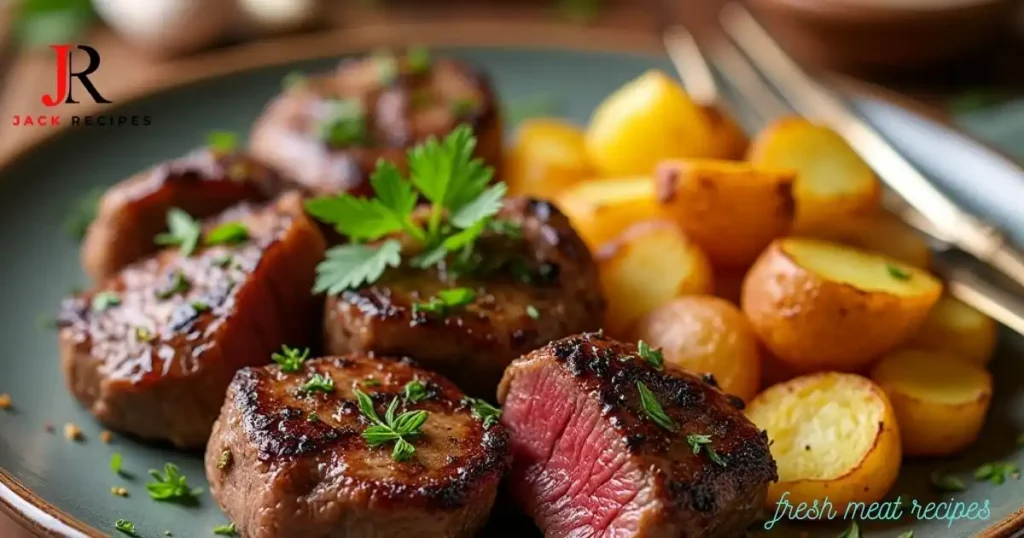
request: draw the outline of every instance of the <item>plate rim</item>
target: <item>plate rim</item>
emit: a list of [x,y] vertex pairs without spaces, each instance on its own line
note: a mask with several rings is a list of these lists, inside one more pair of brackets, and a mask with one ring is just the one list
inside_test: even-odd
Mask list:
[[[180,77],[163,76],[142,83],[120,96],[114,105],[101,110],[110,111],[171,90],[255,70],[370,50],[376,47],[420,44],[433,47],[514,48],[523,50],[560,49],[582,52],[628,53],[664,56],[663,44],[656,32],[589,27],[565,22],[529,22],[468,20],[439,22],[431,21],[364,25],[305,34],[294,34],[202,53],[189,60],[192,68]],[[106,534],[49,503],[19,482],[12,474],[0,467],[0,509],[30,533],[42,536],[102,537]],[[1023,173],[1020,163],[1000,150],[966,133],[924,104],[875,85],[843,76],[837,76],[832,79],[850,89],[891,103],[942,127],[959,134],[965,139],[1004,158]],[[0,156],[0,174],[56,138],[70,131],[70,124],[63,124],[29,143],[18,146]],[[1008,538],[1016,531],[1024,527],[1024,505],[1017,510],[983,530],[977,538]],[[102,107],[94,103],[82,103],[81,114],[91,114]]]

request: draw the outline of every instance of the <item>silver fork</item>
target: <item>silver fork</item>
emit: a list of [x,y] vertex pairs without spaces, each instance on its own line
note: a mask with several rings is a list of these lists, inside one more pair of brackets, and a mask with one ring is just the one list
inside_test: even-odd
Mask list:
[[[764,79],[772,80],[748,58],[750,42],[747,47],[739,47],[726,39],[717,40],[705,47],[696,41],[685,28],[677,25],[663,29],[664,43],[671,59],[689,93],[702,104],[715,104],[733,109],[741,106],[750,110],[758,119],[757,129],[762,128],[773,120],[796,112],[785,100],[781,99]],[[935,270],[946,282],[950,294],[1024,336],[1024,299],[983,275],[979,264],[962,256],[936,256]],[[938,226],[907,202],[896,192],[890,190],[884,198],[885,208],[926,236],[936,251],[950,251],[958,238],[945,227]],[[902,167],[891,168],[892,159],[882,161],[866,159],[883,178],[894,173],[903,173]],[[716,69],[721,72],[739,102],[734,104],[718,84],[714,74]],[[879,140],[907,167],[911,166],[878,135]],[[734,27],[725,29],[732,38],[740,30]],[[929,181],[910,167],[922,181]],[[723,19],[733,16],[723,10]],[[1012,265],[1001,269],[1014,269]],[[1024,264],[1020,276],[1024,277]]]

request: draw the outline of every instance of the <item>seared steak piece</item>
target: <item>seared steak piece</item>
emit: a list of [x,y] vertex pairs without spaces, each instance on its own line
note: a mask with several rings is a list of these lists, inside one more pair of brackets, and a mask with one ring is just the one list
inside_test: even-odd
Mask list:
[[[739,411],[742,403],[723,394],[708,381],[683,373],[660,371],[639,356],[635,345],[622,344],[593,333],[564,338],[515,361],[506,372],[497,395],[504,404],[502,422],[510,429],[512,457],[511,490],[521,506],[549,537],[582,536],[675,537],[733,537],[741,535],[763,504],[769,481],[777,480],[776,466],[770,454],[766,437]],[[651,403],[641,404],[641,392],[648,390],[669,420],[659,419]]]
[[166,228],[167,211],[175,206],[198,218],[209,217],[243,201],[257,202],[268,201],[284,189],[285,184],[275,173],[242,154],[217,152],[209,149],[199,149],[181,158],[157,165],[111,187],[100,200],[96,218],[90,226],[82,246],[81,256],[84,269],[96,282],[109,277],[128,264],[156,252],[159,248],[152,239]]
[[[570,226],[567,218],[548,202],[521,198],[507,200],[497,219],[521,226],[521,237],[517,234],[487,233],[477,242],[475,258],[462,268],[454,261],[440,267],[425,270],[404,266],[389,270],[373,284],[328,297],[325,309],[325,348],[329,353],[370,352],[384,355],[408,356],[449,378],[470,395],[492,399],[504,369],[515,358],[559,337],[598,328],[604,316],[604,303],[594,264],[586,247]],[[469,305],[440,312],[428,312],[413,306],[427,304],[442,290],[462,287],[473,290],[475,297]]]
[[441,138],[460,124],[469,124],[478,139],[476,154],[493,167],[499,164],[502,144],[502,128],[494,93],[488,77],[476,68],[460,61],[442,58],[425,63],[410,61],[407,56],[378,54],[342,62],[334,72],[307,77],[292,85],[270,103],[251,131],[250,145],[253,155],[295,179],[316,194],[352,193],[371,194],[368,178],[379,158],[391,161],[404,170],[407,149],[433,136]]
[[125,268],[94,289],[64,301],[59,318],[62,368],[71,392],[107,427],[147,439],[168,441],[181,448],[203,447],[235,371],[244,366],[266,364],[281,345],[308,345],[315,336],[320,300],[311,295],[315,267],[326,247],[315,225],[303,215],[298,195],[285,195],[278,203],[258,210],[245,206],[231,209],[205,228],[227,222],[241,222],[250,236],[238,244],[210,246],[184,258],[178,249],[168,249]]
[[[454,385],[442,377],[399,360],[354,355],[310,360],[288,373],[276,365],[241,370],[235,376],[206,450],[205,466],[212,494],[245,538],[471,537],[486,523],[500,479],[508,467],[507,432],[497,421],[483,421]],[[428,412],[418,434],[408,439],[415,451],[399,462],[393,456],[393,440],[372,447],[362,435],[374,424],[361,409],[355,393],[357,389],[368,395],[378,419],[386,420],[388,406],[397,401],[393,417],[420,410]],[[305,392],[303,388],[318,375],[334,381],[330,389]],[[406,385],[418,382],[423,389],[410,401]]]

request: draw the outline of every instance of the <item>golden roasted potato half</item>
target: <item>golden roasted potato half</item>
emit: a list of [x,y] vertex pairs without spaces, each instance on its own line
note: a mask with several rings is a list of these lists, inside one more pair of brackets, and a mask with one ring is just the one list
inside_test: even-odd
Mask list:
[[907,455],[940,456],[953,454],[963,449],[978,437],[992,397],[992,377],[982,367],[968,363],[950,354],[915,350],[903,350],[884,357],[871,371],[871,379],[885,391],[894,408],[900,427],[903,451]]
[[770,448],[778,467],[779,481],[770,485],[765,505],[773,509],[784,493],[791,504],[819,502],[827,496],[840,515],[851,502],[871,503],[882,499],[896,480],[901,464],[900,430],[892,405],[883,390],[868,379],[854,374],[828,372],[799,377],[770,387],[747,404],[746,415],[760,428],[766,430],[771,443]]
[[707,157],[711,158],[729,160],[743,160],[750,143],[748,136],[741,126],[725,111],[713,105],[700,105],[708,122],[711,135],[711,148]]
[[651,175],[660,160],[673,158],[709,156],[711,149],[712,134],[704,110],[688,96],[679,83],[661,71],[652,70],[629,82],[607,97],[594,111],[586,131],[586,144],[590,159],[602,176]]
[[724,161],[690,159],[666,161],[659,165],[655,177],[655,192],[657,200],[680,226],[689,238],[701,246],[716,268],[739,269],[749,267],[771,241],[788,233],[793,225],[794,209],[792,187],[795,176],[794,172],[762,169],[748,163]]
[[625,337],[629,335],[633,326],[640,317],[679,296],[711,293],[712,287],[712,270],[706,255],[671,222],[662,220],[644,222],[633,225],[615,239],[598,249],[595,256],[598,266],[602,287],[608,303],[605,329],[614,336]]
[[777,121],[757,135],[751,144],[746,158],[755,165],[773,169],[793,169],[798,173],[794,188],[797,213],[795,231],[810,232],[835,220],[871,213],[879,209],[881,193],[880,183],[870,167],[860,158],[838,134],[826,127],[817,125],[802,118],[787,118]]
[[914,266],[926,269],[931,265],[932,252],[926,241],[918,232],[889,213],[880,212],[867,216],[853,217],[846,219],[840,218],[811,230],[805,231],[802,235],[846,244],[863,250],[880,253]]
[[997,324],[993,319],[967,305],[955,298],[947,295],[942,297],[930,311],[919,331],[907,344],[907,348],[926,350],[951,354],[978,366],[985,366],[991,358],[997,342]]
[[592,250],[594,250],[622,233],[626,228],[635,223],[664,216],[664,212],[654,197],[654,186],[649,176],[618,179],[601,179],[578,183],[563,191],[554,198],[555,203],[570,220],[574,228]]
[[742,291],[742,308],[762,341],[777,358],[803,373],[825,370],[860,371],[874,359],[908,341],[919,328],[928,312],[942,294],[942,284],[926,272],[895,260],[834,243],[810,239],[788,238],[772,242],[747,274]]
[[760,384],[760,361],[757,338],[748,321],[736,306],[716,297],[702,296],[688,296],[677,298],[657,308],[640,319],[634,329],[635,337],[662,351],[667,368],[677,368],[698,374],[711,373],[723,391],[749,401],[756,395]]
[[506,151],[504,178],[511,195],[526,195],[549,199],[568,186],[594,176],[594,171],[589,162],[585,147],[583,131],[577,126],[558,118],[527,118],[519,124],[513,142]]

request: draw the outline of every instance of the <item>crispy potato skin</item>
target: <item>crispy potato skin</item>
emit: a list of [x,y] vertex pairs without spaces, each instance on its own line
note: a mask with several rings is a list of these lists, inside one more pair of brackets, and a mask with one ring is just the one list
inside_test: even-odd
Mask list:
[[872,369],[871,379],[884,389],[893,405],[900,427],[904,454],[918,456],[947,456],[961,451],[978,437],[992,398],[992,377],[982,367],[965,362],[960,358],[948,354],[914,350],[906,350],[887,355]]
[[600,179],[582,182],[569,187],[558,194],[555,198],[555,203],[569,218],[574,228],[591,250],[596,251],[603,245],[614,239],[630,226],[640,222],[669,216],[655,199],[653,184],[649,176],[637,176],[628,178]]
[[931,310],[918,332],[906,346],[910,348],[950,353],[975,365],[984,366],[991,360],[997,341],[997,325],[994,320],[951,296],[943,296]]
[[[924,296],[901,296],[879,291],[866,292],[846,283],[829,280],[799,265],[785,250],[786,240],[777,240],[769,246],[747,274],[742,291],[742,308],[760,338],[773,354],[796,371],[805,373],[823,370],[857,372],[868,366],[872,360],[906,341],[917,331],[928,311],[941,294],[941,285]],[[914,278],[929,278],[922,273]]]
[[583,132],[579,127],[559,118],[529,118],[519,123],[513,143],[506,151],[503,176],[511,195],[532,196],[552,200],[558,192],[575,183],[595,175],[586,152]]
[[[817,465],[835,465],[836,454],[857,462],[848,468],[831,469],[828,478],[797,476],[799,470],[790,469],[782,462],[779,466],[779,481],[770,485],[766,505],[771,510],[786,492],[791,504],[821,502],[826,496],[841,515],[852,502],[870,503],[883,499],[898,477],[901,461],[900,429],[892,405],[883,390],[866,378],[852,374],[826,372],[796,378],[769,388],[756,397],[747,407],[747,415],[759,427],[767,429],[769,438],[773,440],[772,453],[778,463],[790,457],[805,458],[821,458]],[[817,414],[838,397],[857,404],[846,410],[848,416],[855,417],[868,405],[880,416],[877,423],[861,423],[858,431],[846,434],[871,438],[860,454],[849,454],[854,447],[845,439],[823,432],[820,439],[805,439],[807,444],[779,443],[779,436],[784,434],[778,427],[813,420]],[[788,449],[799,453],[787,455],[779,452]],[[816,397],[807,396],[816,391]]]
[[634,331],[637,339],[663,351],[666,367],[673,367],[698,374],[711,373],[723,391],[748,401],[755,396],[760,386],[761,366],[757,338],[748,321],[736,306],[716,297],[702,296],[678,297],[648,314],[638,322]]
[[674,160],[661,163],[655,175],[655,193],[659,202],[690,238],[702,248],[716,268],[739,269],[748,267],[771,241],[788,233],[792,226],[795,215],[795,204],[792,192],[795,173],[789,170],[773,171],[757,168],[748,164],[708,160]]
[[625,337],[639,318],[652,310],[678,296],[710,294],[713,289],[712,268],[705,254],[679,230],[673,222],[664,220],[653,220],[635,224],[622,233],[619,237],[599,248],[595,256],[604,293],[608,303],[605,327],[612,335]]

